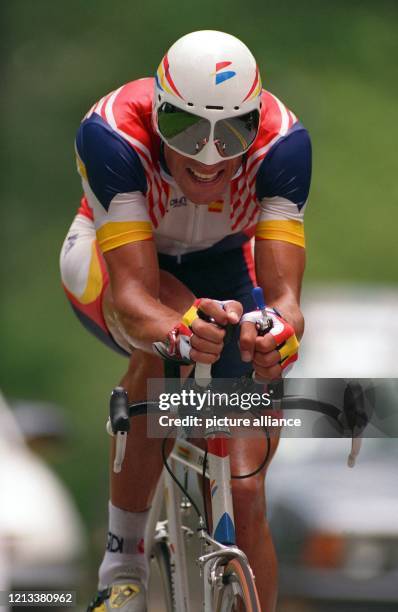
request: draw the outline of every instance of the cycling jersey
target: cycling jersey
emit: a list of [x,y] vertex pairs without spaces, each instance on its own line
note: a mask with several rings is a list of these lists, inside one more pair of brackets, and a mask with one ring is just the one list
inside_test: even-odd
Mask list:
[[220,251],[238,247],[254,235],[259,239],[277,239],[304,246],[303,215],[309,189],[311,169],[311,151],[308,133],[293,114],[270,92],[263,91],[259,134],[232,180],[228,191],[223,198],[207,205],[196,205],[188,200],[169,173],[163,156],[161,143],[152,125],[153,78],[145,78],[126,84],[103,98],[90,109],[79,129],[76,141],[77,163],[85,194],[79,213],[93,219],[100,249],[104,252],[134,241],[154,238],[159,252],[179,256],[186,253],[212,248]]
[[[219,299],[239,299],[247,310],[253,307],[250,290],[256,284],[250,239],[255,234],[257,240],[274,239],[304,246],[303,214],[308,195],[311,171],[311,148],[308,133],[293,114],[271,93],[263,91],[259,133],[253,145],[244,157],[223,198],[207,205],[194,205],[181,191],[168,170],[160,140],[152,126],[153,79],[146,78],[129,83],[104,97],[92,107],[81,123],[76,140],[77,166],[82,179],[84,194],[81,205],[65,240],[61,254],[61,270],[64,289],[75,312],[83,324],[107,345],[127,355],[131,350],[118,321],[113,321],[103,309],[103,297],[110,280],[102,253],[134,241],[154,239],[158,251],[160,268],[169,271],[200,297]],[[238,349],[231,353],[218,374],[230,375],[234,367],[244,368],[238,357]]]

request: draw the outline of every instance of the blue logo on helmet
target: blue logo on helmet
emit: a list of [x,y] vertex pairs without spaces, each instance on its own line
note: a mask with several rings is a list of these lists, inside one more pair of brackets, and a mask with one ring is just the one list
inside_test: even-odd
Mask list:
[[237,75],[235,71],[228,70],[225,70],[222,72],[219,71],[229,66],[230,66],[232,62],[228,61],[222,61],[224,62],[220,62],[216,63],[215,77],[215,84],[217,85]]

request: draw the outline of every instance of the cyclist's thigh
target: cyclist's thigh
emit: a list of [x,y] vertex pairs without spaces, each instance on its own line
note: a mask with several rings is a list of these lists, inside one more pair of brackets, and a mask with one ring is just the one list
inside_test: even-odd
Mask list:
[[103,256],[98,246],[93,220],[82,214],[78,213],[74,219],[65,240],[61,251],[60,262],[62,285],[73,310],[83,326],[109,347],[124,355],[128,354],[121,346],[117,344],[110,333],[105,320],[102,306],[105,293],[109,285],[109,278]]

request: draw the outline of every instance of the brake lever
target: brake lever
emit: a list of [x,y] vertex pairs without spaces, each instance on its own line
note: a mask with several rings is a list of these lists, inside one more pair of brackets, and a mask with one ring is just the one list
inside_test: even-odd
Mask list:
[[[264,336],[269,333],[273,326],[272,318],[268,316],[266,309],[266,305],[263,291],[261,287],[254,287],[252,291],[252,296],[254,301],[262,316],[262,320],[256,324],[257,331],[259,336]],[[273,401],[279,402],[275,407],[280,409],[280,401],[282,400],[284,393],[283,379],[281,378],[274,381],[264,381],[267,385],[268,391]],[[253,378],[256,382],[255,372],[253,372]]]
[[[205,388],[209,386],[211,382],[212,378],[211,371],[211,364],[205,364],[197,362],[195,366],[195,384],[201,388]],[[226,333],[224,341],[224,344],[227,344],[230,340],[232,335],[233,327],[231,324],[224,326],[219,325],[214,318],[210,316],[205,313],[199,308],[197,312],[199,318],[206,322],[211,323],[221,329],[224,329]]]
[[348,383],[344,392],[343,407],[343,412],[345,420],[351,432],[351,451],[348,456],[347,465],[352,468],[354,467],[362,445],[362,433],[369,421],[369,419],[364,407],[364,397],[362,387],[357,383]]
[[125,455],[127,440],[127,435],[130,429],[129,411],[128,398],[127,393],[123,387],[117,387],[111,392],[110,403],[110,413],[106,428],[108,433],[115,437],[115,454],[113,466],[113,471],[116,473],[120,473],[121,471]]
[[347,466],[351,468],[355,467],[356,462],[356,458],[358,457],[362,444],[362,437],[361,435],[356,437],[352,435],[351,444],[351,451],[349,454],[347,461]]
[[260,311],[262,316],[262,321],[257,323],[256,325],[259,336],[263,336],[267,334],[273,327],[273,323],[272,318],[268,316],[266,309],[266,305],[263,291],[261,287],[254,287],[252,291],[252,296],[255,303],[257,307]]

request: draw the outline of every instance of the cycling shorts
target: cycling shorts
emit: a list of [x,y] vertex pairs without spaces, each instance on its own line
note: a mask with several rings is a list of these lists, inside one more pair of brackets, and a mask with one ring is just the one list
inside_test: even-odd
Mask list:
[[[109,278],[105,262],[97,242],[93,221],[85,216],[77,214],[63,244],[60,260],[62,283],[69,302],[81,323],[101,341],[120,354],[128,356],[129,352],[124,343],[117,340],[120,336],[112,330],[104,315],[103,308],[104,293],[109,283]],[[179,258],[158,253],[159,268],[169,272],[189,288],[196,297],[205,297],[220,300],[234,299],[241,302],[245,312],[253,310],[254,304],[250,293],[255,283],[255,276],[251,242],[249,241],[237,248],[219,253],[209,252],[205,250],[184,255]],[[219,361],[213,365],[212,371],[213,377],[224,378],[240,376],[250,370],[251,366],[241,361],[238,345],[239,328],[235,328],[231,341],[226,346]]]

